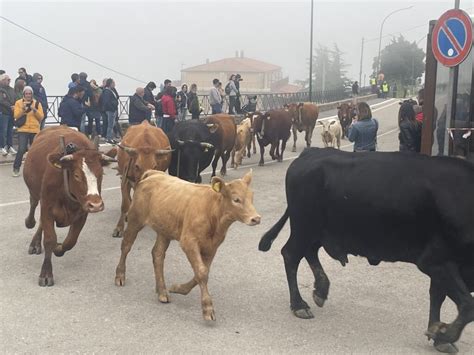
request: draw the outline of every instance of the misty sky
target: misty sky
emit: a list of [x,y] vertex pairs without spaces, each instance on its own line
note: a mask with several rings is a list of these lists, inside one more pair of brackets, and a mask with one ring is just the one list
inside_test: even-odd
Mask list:
[[[180,79],[180,68],[201,64],[208,58],[212,60],[234,56],[236,50],[244,50],[245,56],[281,65],[284,75],[289,75],[291,82],[308,76],[307,60],[309,53],[310,1],[184,1],[156,1],[134,2],[121,1],[29,2],[0,0],[1,15],[69,49],[126,74],[147,81],[162,82],[165,78]],[[402,33],[409,41],[418,41],[426,35],[429,20],[438,18],[444,11],[453,6],[454,1],[315,1],[314,42],[330,46],[335,43],[343,50],[349,78],[358,81],[359,73],[361,38],[367,39],[364,51],[363,73],[370,75],[373,57],[377,55],[379,30],[382,19],[393,10],[413,5],[412,9],[395,14],[388,19],[384,27],[384,35]],[[18,66],[25,66],[29,73],[38,72],[44,75],[44,84],[49,95],[64,94],[71,73],[83,71],[99,81],[105,77],[114,77],[120,94],[131,94],[140,83],[124,77],[67,53],[0,19],[0,67],[16,78]],[[473,14],[473,1],[461,0],[461,8]],[[382,46],[390,42],[390,37],[384,37]],[[427,39],[423,39],[419,46],[425,49]]]

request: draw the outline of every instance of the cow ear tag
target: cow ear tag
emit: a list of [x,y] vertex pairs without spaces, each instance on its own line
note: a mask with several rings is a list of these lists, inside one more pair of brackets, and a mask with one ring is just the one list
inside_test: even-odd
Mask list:
[[221,182],[214,182],[212,185],[212,189],[217,192],[220,192],[221,188]]
[[55,167],[59,169],[62,169],[62,166],[58,163],[55,163],[53,164],[54,166]]

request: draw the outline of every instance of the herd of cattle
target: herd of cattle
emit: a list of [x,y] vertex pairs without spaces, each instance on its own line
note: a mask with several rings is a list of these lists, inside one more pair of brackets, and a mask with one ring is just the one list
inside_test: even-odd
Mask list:
[[[122,204],[120,216],[113,237],[122,237],[121,255],[114,282],[119,286],[125,285],[126,258],[140,230],[148,225],[158,234],[152,253],[159,302],[169,302],[169,292],[188,294],[195,285],[200,285],[203,317],[207,320],[216,320],[207,285],[209,269],[216,252],[232,223],[239,221],[250,226],[259,224],[261,219],[253,204],[252,173],[247,173],[243,178],[227,182],[215,175],[218,161],[222,160],[221,174],[226,175],[226,163],[232,156],[232,166],[236,168],[242,163],[242,158],[256,152],[255,138],[260,146],[260,165],[264,164],[264,147],[270,145],[271,158],[282,162],[287,140],[293,131],[295,151],[298,131],[305,132],[306,146],[310,146],[319,111],[313,103],[289,104],[285,109],[250,114],[237,126],[232,116],[220,114],[210,116],[204,121],[193,120],[178,123],[169,135],[147,122],[129,128],[121,143],[104,154],[85,135],[65,126],[47,128],[37,135],[26,158],[23,175],[30,194],[30,210],[25,222],[27,228],[35,228],[35,208],[40,201],[40,222],[29,248],[29,254],[40,254],[42,238],[45,255],[39,278],[39,286],[54,285],[51,255],[62,256],[75,245],[89,213],[100,212],[105,207],[101,197],[103,167],[116,161],[121,179]],[[466,325],[474,320],[474,300],[470,293],[474,288],[474,226],[472,222],[474,207],[474,192],[471,188],[474,175],[474,167],[468,162],[457,159],[398,153],[349,153],[334,149],[308,148],[288,168],[286,179],[287,208],[283,216],[262,238],[258,249],[267,251],[288,219],[291,223],[291,235],[282,250],[290,293],[291,310],[298,318],[313,318],[310,308],[299,293],[296,277],[300,260],[305,257],[315,277],[313,300],[321,308],[328,297],[329,280],[317,258],[320,247],[345,267],[348,253],[366,257],[371,265],[399,261],[412,263],[431,278],[429,327],[427,333],[438,350],[445,352],[457,351],[455,344]],[[163,272],[165,254],[171,240],[178,240],[194,271],[194,276],[188,283],[166,287]],[[339,118],[323,122],[322,138],[325,146],[338,147],[352,119],[353,109],[345,104],[339,107]],[[452,324],[440,323],[440,308],[447,295],[458,305],[458,316]],[[212,168],[211,184],[201,184],[201,172],[211,164]],[[58,243],[54,224],[58,227],[70,227],[64,242]]]

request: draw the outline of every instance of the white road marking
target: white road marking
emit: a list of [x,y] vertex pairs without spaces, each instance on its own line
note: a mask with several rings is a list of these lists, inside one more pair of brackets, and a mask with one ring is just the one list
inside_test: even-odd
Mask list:
[[[378,106],[383,104],[387,104],[385,106],[371,110],[374,112],[384,109],[398,103],[400,101],[396,99],[390,99],[390,100],[372,105],[371,107]],[[19,201],[14,201],[0,204],[0,208],[24,204],[29,203],[29,200],[21,200]],[[398,128],[385,132],[376,136],[379,138],[391,134],[395,132],[398,132]],[[244,164],[239,166],[240,169],[254,167],[258,166],[258,163],[254,163],[246,165]],[[114,186],[116,187],[103,188],[102,191],[110,191],[117,190],[121,188],[120,186]],[[300,155],[295,155],[295,156],[284,158],[283,161],[287,161],[296,159]],[[346,148],[352,146],[352,143],[341,146],[341,149]],[[277,163],[277,161],[271,161],[264,163],[267,165]],[[213,172],[208,171],[206,172],[202,172],[201,175],[209,175]],[[338,116],[332,116],[327,118],[323,119],[326,120],[333,118],[335,118]],[[388,105],[387,102],[391,102]],[[389,101],[396,100],[393,102]]]
[[97,177],[95,175],[90,169],[87,164],[84,158],[83,157],[82,168],[86,178],[87,184],[87,196],[96,195],[100,195],[98,189]]

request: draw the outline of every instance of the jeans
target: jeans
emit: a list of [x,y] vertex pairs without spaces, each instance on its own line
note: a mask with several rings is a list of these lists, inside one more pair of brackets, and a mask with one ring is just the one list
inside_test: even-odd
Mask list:
[[0,113],[0,128],[1,132],[0,139],[0,148],[2,148],[6,146],[8,147],[12,147],[13,129],[13,118],[11,115],[3,114],[5,113]]
[[87,113],[88,123],[88,124],[86,128],[86,132],[88,135],[92,135],[92,131],[93,123],[95,123],[95,131],[97,135],[101,135],[101,113],[98,111],[90,111]]
[[237,97],[238,96],[229,96],[230,101],[229,104],[229,114],[235,114],[236,101]]
[[162,128],[165,133],[170,133],[173,128],[175,124],[175,120],[171,118],[165,117],[164,116],[162,123]]
[[116,120],[117,112],[118,111],[106,111],[107,121],[107,126],[106,137],[108,140],[112,140],[114,137],[114,129]]
[[85,126],[86,117],[86,113],[84,113],[81,118],[80,127],[79,126],[79,131],[85,134],[86,131]]
[[36,134],[35,133],[19,132],[18,133],[18,150],[15,159],[13,167],[13,170],[19,170],[21,166],[24,153],[28,150],[28,145],[31,145]]
[[180,108],[179,110],[178,117],[178,121],[184,121],[186,120],[187,108]]
[[211,104],[212,114],[215,114],[222,113],[222,105],[219,103],[215,103],[217,104]]
[[157,116],[156,119],[156,126],[160,128],[164,128],[162,127],[163,125],[163,117],[161,116]]

